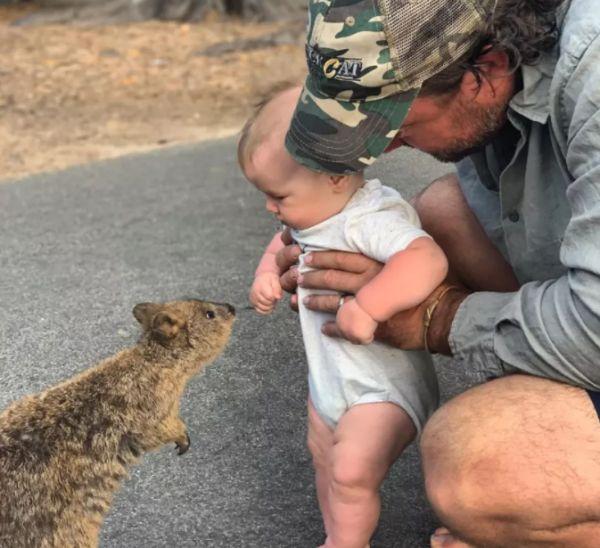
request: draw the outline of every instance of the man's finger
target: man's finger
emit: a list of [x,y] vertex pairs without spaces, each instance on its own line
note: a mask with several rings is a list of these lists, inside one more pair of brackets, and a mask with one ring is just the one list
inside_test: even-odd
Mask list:
[[330,295],[310,295],[305,298],[303,303],[308,309],[326,312],[337,313],[338,307],[339,309],[340,296],[336,294]]
[[287,292],[291,293],[295,291],[297,286],[297,280],[298,270],[296,267],[292,267],[281,275],[280,280],[280,284],[282,289]]
[[293,311],[298,312],[298,297],[295,293],[291,295],[290,300],[290,307]]
[[311,252],[309,256],[308,264],[310,264],[311,268],[341,270],[348,272],[359,273],[363,273],[371,268],[376,261],[359,253],[338,251],[321,251],[317,252]]
[[324,323],[321,329],[322,333],[329,337],[340,338],[344,338],[342,333],[335,322],[332,321]]
[[301,248],[297,245],[287,245],[278,251],[275,257],[277,266],[279,267],[280,271],[285,271],[289,269],[292,265],[296,264],[301,253]]
[[329,289],[345,293],[355,294],[365,283],[364,278],[357,274],[338,270],[315,270],[313,271],[305,272],[302,276],[301,286],[308,289]]
[[281,238],[283,242],[286,246],[294,243],[294,241],[291,234],[291,230],[287,227],[282,231]]

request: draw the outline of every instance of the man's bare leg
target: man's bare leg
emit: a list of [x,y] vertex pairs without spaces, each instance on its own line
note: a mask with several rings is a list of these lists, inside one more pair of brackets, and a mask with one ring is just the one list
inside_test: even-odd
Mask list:
[[502,547],[554,546],[559,547],[596,547],[600,538],[600,422],[589,397],[583,390],[531,376],[511,375],[476,387],[455,398],[439,409],[426,425],[421,444],[427,494],[434,509],[443,522],[457,537],[475,546]]
[[455,175],[447,175],[435,181],[412,200],[421,220],[424,230],[430,234],[447,255],[453,276],[465,286],[475,291],[517,291],[519,284],[512,269],[502,255],[489,239],[465,200]]

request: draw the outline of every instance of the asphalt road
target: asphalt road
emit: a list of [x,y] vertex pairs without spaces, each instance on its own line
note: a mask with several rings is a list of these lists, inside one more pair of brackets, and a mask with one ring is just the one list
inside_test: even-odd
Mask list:
[[[225,354],[201,377],[193,380],[182,401],[182,415],[190,431],[193,446],[185,456],[177,457],[172,446],[145,457],[119,492],[102,531],[101,547],[118,547],[305,548],[319,545],[323,537],[305,438],[306,369],[296,316],[284,305],[266,319],[243,307],[258,257],[276,228],[257,191],[242,179],[235,162],[232,139],[102,162],[0,185],[0,409],[27,393],[38,391],[88,367],[116,351],[135,342],[139,331],[130,311],[137,302],[171,300],[186,295],[233,303],[239,311],[235,333]],[[424,496],[417,452],[413,447],[398,461],[384,487],[382,519],[372,547],[423,547],[436,523]],[[448,168],[415,153],[402,151],[381,161],[371,172],[409,196]],[[453,370],[449,361],[437,363],[446,397],[467,380]]]

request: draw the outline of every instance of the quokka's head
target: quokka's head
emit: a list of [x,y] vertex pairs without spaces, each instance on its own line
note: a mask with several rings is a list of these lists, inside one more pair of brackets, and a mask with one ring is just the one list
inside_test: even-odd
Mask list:
[[144,329],[142,341],[151,344],[156,344],[184,357],[192,356],[202,361],[209,361],[221,353],[228,341],[231,333],[232,325],[235,319],[235,310],[232,305],[225,303],[217,303],[192,299],[162,303],[140,303],[134,307],[133,313]]

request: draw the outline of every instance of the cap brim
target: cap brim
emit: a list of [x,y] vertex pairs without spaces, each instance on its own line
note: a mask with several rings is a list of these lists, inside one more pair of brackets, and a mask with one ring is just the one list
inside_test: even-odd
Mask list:
[[318,92],[312,87],[310,75],[306,81],[294,113],[290,127],[286,137],[286,148],[297,161],[311,169],[319,171],[338,174],[361,171],[373,163],[385,150],[397,133],[408,112],[412,102],[418,94],[418,89],[411,90],[369,100],[351,101],[333,99]]

